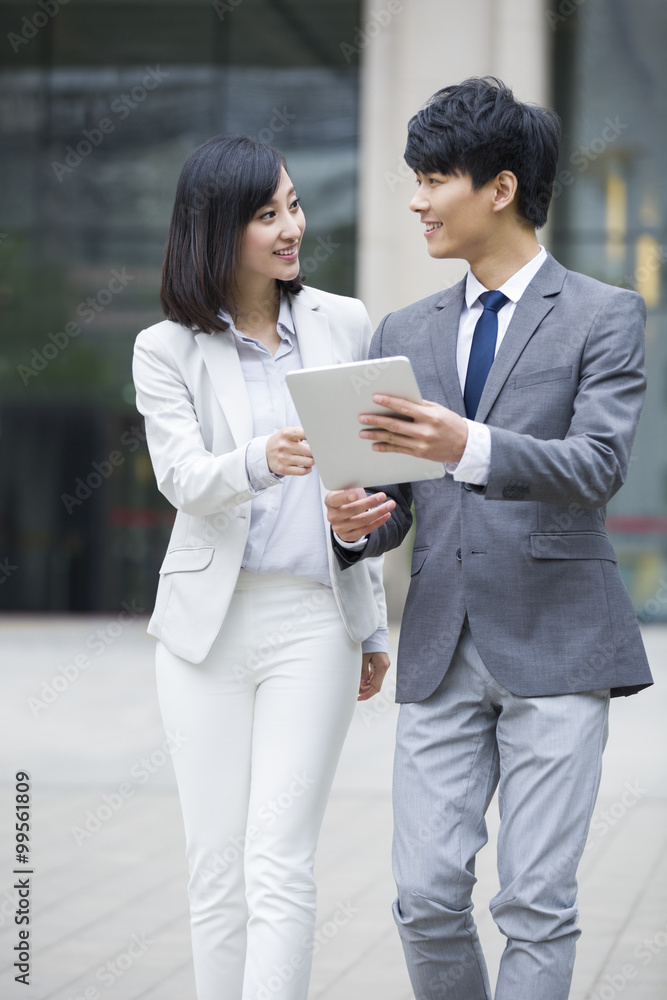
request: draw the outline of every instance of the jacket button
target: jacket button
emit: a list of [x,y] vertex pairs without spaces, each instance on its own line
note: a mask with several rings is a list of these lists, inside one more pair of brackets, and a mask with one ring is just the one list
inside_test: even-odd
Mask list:
[[463,482],[463,488],[467,491],[471,491],[471,485],[467,482]]
[[456,557],[457,561],[462,562],[462,553],[460,547],[456,552]]

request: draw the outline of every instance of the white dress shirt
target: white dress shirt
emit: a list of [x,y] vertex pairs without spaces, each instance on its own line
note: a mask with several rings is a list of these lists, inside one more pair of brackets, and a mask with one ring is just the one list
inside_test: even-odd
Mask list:
[[[445,469],[455,480],[485,486],[490,475],[491,457],[491,434],[487,425],[464,417],[468,426],[468,437],[462,458],[458,463],[452,462],[445,463]],[[464,391],[475,326],[484,309],[478,297],[488,290],[469,269],[466,278],[465,298],[459,321],[457,341],[457,367],[462,395]],[[499,289],[509,300],[498,312],[498,328],[494,358],[505,335],[519,300],[547,257],[546,249],[541,244],[539,253],[504,283]],[[336,540],[342,547],[355,551],[361,551],[365,546],[368,535],[355,542],[345,542],[336,534]]]
[[[277,326],[281,341],[275,354],[259,341],[238,330],[229,315],[222,310],[220,316],[231,325],[226,335],[234,338],[253,413],[253,437],[246,448],[246,469],[250,486],[256,495],[252,501],[249,531],[241,566],[249,571],[266,574],[282,572],[331,586],[319,477],[316,466],[306,476],[282,476],[272,473],[268,466],[266,447],[269,437],[280,428],[301,425],[285,380],[286,373],[304,367],[288,300],[282,298]],[[386,651],[388,647],[388,629],[380,628],[362,644],[363,652]]]
[[[484,486],[488,481],[491,462],[491,433],[486,424],[465,418],[468,425],[468,438],[462,458],[458,463],[445,463],[446,470],[456,480]],[[463,394],[475,326],[483,311],[479,296],[487,290],[469,268],[466,279],[465,298],[459,321],[457,345],[457,366],[461,390]],[[546,259],[546,249],[540,245],[539,253],[504,283],[499,289],[509,300],[497,313],[498,328],[494,358],[503,340],[519,300]]]

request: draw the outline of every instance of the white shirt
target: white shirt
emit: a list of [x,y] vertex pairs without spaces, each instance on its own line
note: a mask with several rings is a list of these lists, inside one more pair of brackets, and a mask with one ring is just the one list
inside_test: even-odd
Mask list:
[[[259,341],[237,330],[229,315],[222,310],[220,316],[231,325],[226,335],[234,338],[253,414],[253,437],[246,448],[246,470],[250,486],[256,495],[252,501],[249,531],[242,561],[243,569],[265,574],[283,572],[331,586],[319,477],[316,466],[306,476],[282,476],[272,473],[268,466],[266,447],[269,436],[283,427],[301,425],[285,380],[286,373],[304,367],[288,300],[282,298],[277,326],[281,341],[275,354]],[[362,644],[363,652],[386,651],[388,647],[388,629],[380,628]]]
[[[488,481],[491,462],[491,432],[486,424],[465,418],[468,425],[468,438],[463,455],[459,463],[445,463],[446,470],[456,480],[484,486]],[[472,271],[467,270],[465,298],[459,321],[457,345],[457,367],[462,394],[464,390],[475,325],[484,311],[479,296],[488,290],[475,276]],[[494,358],[503,340],[519,300],[547,257],[546,249],[541,244],[539,253],[504,283],[499,289],[509,300],[498,312],[498,328]]]
[[[491,457],[491,435],[488,425],[464,417],[468,426],[468,437],[462,458],[458,463],[452,462],[445,463],[445,469],[455,480],[485,486],[490,475]],[[478,297],[487,290],[469,268],[466,278],[465,298],[459,321],[457,340],[457,367],[462,395],[464,391],[475,326],[484,309]],[[546,249],[541,244],[539,253],[504,283],[499,289],[509,300],[497,313],[498,327],[494,358],[503,340],[519,300],[547,257]],[[355,542],[345,542],[336,534],[336,539],[340,546],[358,552],[365,547],[368,535]]]

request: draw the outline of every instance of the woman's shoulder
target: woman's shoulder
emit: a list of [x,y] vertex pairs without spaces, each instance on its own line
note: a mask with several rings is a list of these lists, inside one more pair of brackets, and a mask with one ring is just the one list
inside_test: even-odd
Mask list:
[[312,308],[318,308],[335,313],[366,314],[366,309],[360,299],[330,292],[308,286],[304,286],[301,291],[292,297],[292,301],[298,300],[299,304]]
[[136,345],[163,345],[169,348],[177,347],[186,348],[194,343],[196,332],[176,322],[165,319],[141,330],[136,339]]

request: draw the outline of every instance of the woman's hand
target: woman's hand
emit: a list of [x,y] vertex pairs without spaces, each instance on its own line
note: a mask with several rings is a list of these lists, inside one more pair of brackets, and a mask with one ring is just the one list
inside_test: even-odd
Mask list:
[[304,430],[300,427],[288,427],[275,432],[267,441],[266,452],[268,465],[271,472],[278,475],[287,475],[302,476],[308,474],[315,463],[309,446],[305,439]]
[[325,499],[328,520],[337,536],[344,541],[352,542],[357,541],[389,520],[392,511],[396,506],[396,502],[382,493],[367,495],[363,488],[352,488],[345,490],[327,492]]
[[358,701],[367,700],[380,691],[386,673],[390,665],[390,660],[388,654],[383,652],[362,653],[362,665]]

